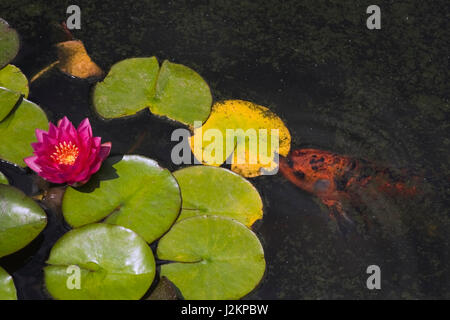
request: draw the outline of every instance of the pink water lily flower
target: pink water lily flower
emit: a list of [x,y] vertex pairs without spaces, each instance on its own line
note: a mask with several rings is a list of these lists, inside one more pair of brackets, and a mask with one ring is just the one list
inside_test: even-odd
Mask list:
[[93,137],[92,129],[88,119],[83,120],[77,129],[73,125],[65,116],[56,126],[50,123],[48,132],[38,129],[36,131],[37,143],[32,143],[35,155],[24,159],[26,164],[41,177],[51,182],[60,184],[65,183],[72,185],[80,185],[86,183],[94,173],[100,169],[102,163],[109,155],[111,148],[111,142],[101,144],[101,137]]

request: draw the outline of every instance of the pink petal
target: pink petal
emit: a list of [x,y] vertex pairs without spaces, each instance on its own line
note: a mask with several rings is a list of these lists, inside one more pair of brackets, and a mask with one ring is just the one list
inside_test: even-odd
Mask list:
[[76,129],[72,124],[68,129],[67,132],[70,137],[70,141],[76,142],[77,146],[79,138],[78,133]]
[[41,173],[41,167],[35,162],[38,160],[38,156],[32,156],[25,158],[24,161],[27,165],[28,167],[34,171],[39,174]]
[[[24,159],[28,166],[42,177],[47,180],[54,183],[65,183],[72,184],[79,183],[83,184],[87,182],[93,174],[99,170],[103,162],[109,155],[111,151],[111,142],[101,144],[101,137],[93,137],[92,128],[88,118],[84,119],[76,129],[66,116],[58,121],[57,127],[50,122],[48,132],[41,130],[36,130],[36,135],[38,142],[32,144],[35,156]],[[67,165],[59,164],[50,157],[55,151],[55,146],[63,142],[70,142],[75,143],[79,150],[79,154],[74,165]]]
[[54,146],[58,144],[58,142],[57,140],[53,138],[48,135],[43,135],[43,139],[42,144],[49,150],[53,150]]
[[49,124],[49,129],[48,134],[49,136],[56,139],[58,136],[58,128],[52,123]]
[[78,133],[82,139],[91,138],[92,136],[92,128],[91,126],[88,118],[85,118],[80,124],[77,129]]
[[45,150],[47,149],[45,145],[39,142],[35,142],[37,143],[31,143],[31,145],[35,153],[36,155],[36,153],[40,153]]
[[66,178],[64,176],[60,175],[52,175],[44,173],[40,174],[40,176],[46,180],[53,183],[61,184],[66,182]]
[[48,133],[45,131],[40,129],[36,129],[35,132],[35,134],[37,138],[38,142],[42,142],[43,140],[43,135],[47,135]]
[[74,142],[73,138],[68,131],[61,131],[58,140],[58,142],[61,143],[65,142],[68,143],[70,142],[75,143],[75,140]]
[[99,137],[93,137],[92,142],[92,147],[95,148],[99,148],[101,145],[101,138]]
[[90,148],[90,144],[92,139],[92,132],[90,128],[85,128],[80,131],[79,129],[78,131],[78,135],[79,145],[80,145],[87,149]]
[[70,180],[73,180],[75,182],[81,182],[87,180],[88,180],[91,175],[90,172],[90,167],[86,168],[77,175]]
[[111,142],[106,142],[101,145],[100,151],[98,156],[99,156],[102,161],[106,159],[109,156],[112,146]]
[[67,117],[62,118],[58,123],[58,140],[61,142],[66,141],[68,142],[73,140],[73,136],[71,133],[75,132],[76,130],[72,123],[69,121]]
[[70,122],[66,116],[63,117],[63,118],[59,120],[57,124],[59,130],[60,129],[65,129],[70,123]]
[[36,159],[36,164],[40,166],[42,171],[50,171],[53,173],[57,173],[59,170],[59,166],[51,159],[46,156],[47,155],[41,156],[37,155],[38,157],[37,161]]

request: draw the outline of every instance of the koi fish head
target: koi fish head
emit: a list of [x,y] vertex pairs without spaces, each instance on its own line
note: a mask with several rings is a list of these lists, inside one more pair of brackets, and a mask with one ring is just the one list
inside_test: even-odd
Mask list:
[[332,191],[336,188],[335,181],[340,176],[347,170],[351,164],[351,160],[347,157],[338,155],[332,152],[314,149],[299,149],[293,151],[285,158],[280,158],[280,170],[284,176],[297,186],[311,193],[318,194]]
[[325,160],[323,156],[324,151],[317,150],[313,149],[298,149],[292,151],[287,157],[282,159],[283,164],[287,165],[291,170],[297,171],[301,171],[303,172],[311,170],[311,166],[321,166]]
[[280,168],[297,172],[300,175],[304,175],[315,176],[319,172],[331,174],[337,173],[340,170],[346,169],[350,161],[348,157],[338,155],[332,152],[314,149],[298,149],[291,152],[288,157],[280,159]]

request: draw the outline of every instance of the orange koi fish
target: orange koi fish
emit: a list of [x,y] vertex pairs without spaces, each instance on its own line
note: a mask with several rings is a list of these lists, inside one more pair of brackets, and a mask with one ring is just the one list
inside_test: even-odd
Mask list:
[[287,179],[301,189],[316,196],[326,206],[330,209],[330,217],[336,219],[339,225],[343,221],[352,223],[343,208],[343,203],[348,203],[353,207],[359,207],[361,193],[371,193],[375,197],[379,194],[384,197],[413,196],[418,192],[416,185],[410,185],[405,177],[400,176],[389,169],[376,166],[372,163],[362,159],[356,159],[331,152],[315,149],[299,149],[293,151],[285,158],[280,158],[280,171]]

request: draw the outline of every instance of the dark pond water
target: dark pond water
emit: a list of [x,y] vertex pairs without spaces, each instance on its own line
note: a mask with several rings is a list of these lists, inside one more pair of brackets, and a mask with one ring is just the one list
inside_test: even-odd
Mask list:
[[[290,130],[293,140],[292,149],[308,146],[366,159],[390,168],[404,168],[420,178],[419,194],[413,197],[378,198],[364,201],[360,208],[374,224],[371,228],[363,228],[346,238],[337,230],[326,209],[312,196],[301,191],[280,175],[259,177],[249,180],[260,190],[265,205],[264,218],[255,229],[263,244],[266,253],[267,271],[262,283],[247,299],[381,299],[450,298],[449,195],[450,191],[448,76],[449,31],[446,1],[415,2],[379,1],[382,12],[382,30],[370,31],[365,26],[367,1],[196,1],[120,1],[76,1],[82,11],[82,29],[73,33],[76,38],[83,40],[92,58],[106,71],[117,61],[136,56],[155,56],[189,66],[201,74],[210,85],[215,100],[244,99],[269,107],[283,119]],[[32,85],[29,99],[39,104],[53,123],[66,115],[76,124],[88,116],[96,134],[113,143],[113,154],[126,154],[138,140],[142,141],[133,152],[150,157],[171,170],[178,169],[170,160],[170,151],[175,143],[170,141],[170,134],[180,125],[156,117],[145,111],[133,118],[105,122],[96,117],[91,106],[92,82],[73,79],[52,70]],[[0,15],[19,31],[22,39],[21,52],[14,62],[29,78],[57,58],[53,44],[63,40],[57,25],[64,20],[69,1],[3,0],[0,5]],[[22,251],[0,260],[0,264],[14,276],[20,299],[48,299],[42,284],[42,268],[53,244],[67,229],[57,212],[48,208],[49,224],[44,233]],[[1,164],[0,169],[5,172],[14,184],[31,195],[38,190],[29,173]],[[381,267],[383,288],[371,291],[366,288],[366,268],[373,263]],[[357,217],[357,211],[349,207],[349,215]]]

